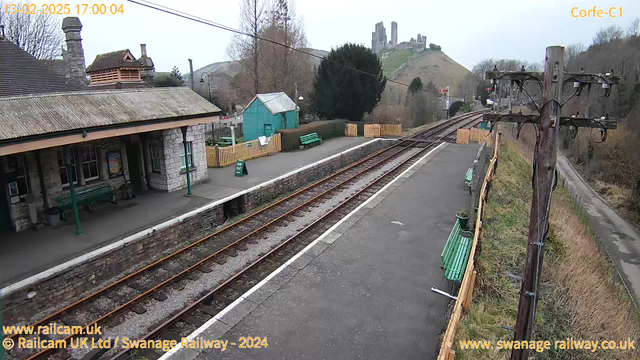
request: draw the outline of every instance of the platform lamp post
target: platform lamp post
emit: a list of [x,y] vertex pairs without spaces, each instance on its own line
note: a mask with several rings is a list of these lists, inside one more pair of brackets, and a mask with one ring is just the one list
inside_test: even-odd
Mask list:
[[187,137],[188,126],[182,126],[181,129],[183,137],[183,144],[185,155],[185,160],[187,184],[187,196],[192,196],[192,191],[190,177],[189,156],[188,150]]
[[205,72],[201,74],[201,78],[199,82],[204,83],[204,81],[203,76],[206,75],[207,77],[208,92],[208,96],[209,102],[212,102],[211,89],[210,78],[208,72]]
[[74,215],[76,231],[76,235],[80,235],[83,233],[80,225],[78,208],[76,196],[75,195],[73,171],[73,166],[74,166],[71,162],[72,149],[71,146],[64,146],[64,154],[65,166],[66,166],[69,185],[70,194]]

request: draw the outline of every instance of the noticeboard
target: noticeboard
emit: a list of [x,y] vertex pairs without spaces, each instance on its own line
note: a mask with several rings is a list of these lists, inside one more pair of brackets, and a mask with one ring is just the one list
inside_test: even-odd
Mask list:
[[109,178],[115,178],[124,175],[122,159],[122,155],[120,151],[110,151],[106,153],[107,158],[107,162],[108,168]]
[[238,160],[236,161],[235,172],[235,176],[236,176],[240,177],[244,175],[248,175],[248,171],[244,160]]

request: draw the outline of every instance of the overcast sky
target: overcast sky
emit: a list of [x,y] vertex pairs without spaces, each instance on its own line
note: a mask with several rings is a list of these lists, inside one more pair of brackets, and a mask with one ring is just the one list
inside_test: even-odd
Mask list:
[[[541,0],[530,1],[426,0],[296,0],[296,14],[303,19],[309,44],[314,48],[328,50],[350,41],[370,46],[375,23],[383,21],[390,41],[391,21],[398,22],[398,41],[406,41],[420,33],[427,36],[427,42],[441,45],[444,52],[468,69],[484,58],[514,58],[530,61],[542,61],[546,45],[566,45],[578,42],[589,45],[595,32],[601,28],[611,25],[618,25],[625,29],[633,19],[640,16],[640,0],[599,1]],[[79,15],[84,26],[82,34],[87,67],[97,54],[129,48],[137,58],[140,54],[139,43],[147,43],[148,55],[153,58],[157,71],[169,71],[174,65],[179,67],[182,73],[188,73],[188,58],[193,58],[195,70],[212,62],[227,61],[226,48],[230,39],[229,32],[193,22],[131,3],[106,0],[101,3],[124,3],[124,15]],[[155,0],[156,3],[226,25],[238,28],[240,0]],[[575,18],[571,16],[571,8],[590,9],[594,6],[607,11],[612,7],[622,7],[622,17],[610,18]],[[72,4],[78,4],[79,0],[68,0]]]

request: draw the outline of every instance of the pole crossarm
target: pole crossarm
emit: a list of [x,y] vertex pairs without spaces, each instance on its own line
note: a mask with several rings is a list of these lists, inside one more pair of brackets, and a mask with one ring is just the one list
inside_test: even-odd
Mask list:
[[540,81],[544,80],[544,73],[538,72],[525,72],[521,71],[513,72],[504,72],[493,70],[486,72],[486,78],[492,80],[504,80],[519,81],[526,80],[534,78]]
[[[588,73],[580,72],[578,73],[564,72],[564,83],[573,82],[578,82],[583,83],[616,85],[620,83],[620,78],[612,73]],[[544,72],[510,71],[501,72],[501,71],[491,70],[486,72],[486,78],[490,80],[497,80],[520,81],[534,79],[541,81],[544,79]]]
[[564,81],[565,83],[572,82],[579,82],[585,84],[596,84],[618,85],[620,81],[620,77],[612,74],[614,73],[610,73],[600,74],[602,73],[594,74],[581,72],[577,73],[573,73],[565,72],[564,77],[565,77]]
[[[560,116],[560,126],[568,126],[592,128],[615,130],[618,126],[618,121],[610,119],[575,117]],[[493,123],[498,122],[521,123],[530,122],[532,119],[539,123],[539,115],[534,115],[526,116],[520,113],[495,113],[491,114],[483,114],[483,121],[490,121]]]

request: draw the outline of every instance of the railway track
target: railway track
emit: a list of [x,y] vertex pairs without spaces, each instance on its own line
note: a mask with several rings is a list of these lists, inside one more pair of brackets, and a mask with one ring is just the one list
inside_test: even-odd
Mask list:
[[[254,246],[267,234],[280,231],[306,213],[328,201],[337,202],[332,209],[300,229],[287,230],[292,233],[286,240],[275,245],[247,266],[231,275],[212,290],[206,292],[146,335],[142,339],[164,338],[169,339],[184,337],[208,320],[279,266],[391,180],[397,174],[417,160],[419,156],[453,133],[457,129],[478,120],[478,112],[457,117],[408,138],[399,139],[394,145],[370,155],[357,162],[217,231],[116,281],[111,284],[40,320],[31,326],[39,326],[52,323],[70,326],[109,326],[118,323],[120,314],[130,311],[140,314],[145,313],[148,302],[163,302],[167,300],[166,292],[187,287],[202,274],[210,274],[217,265],[221,265]],[[344,199],[332,199],[338,194],[374,170],[379,170],[394,161],[399,162],[369,184]],[[69,351],[55,349],[44,349],[38,352],[10,353],[13,358],[51,358],[62,359],[72,356]],[[162,355],[152,351],[137,352],[148,359],[154,359]],[[131,354],[123,351],[112,358],[127,359]],[[91,354],[98,358],[104,351],[96,350]],[[68,341],[75,336],[70,335],[58,338]]]

